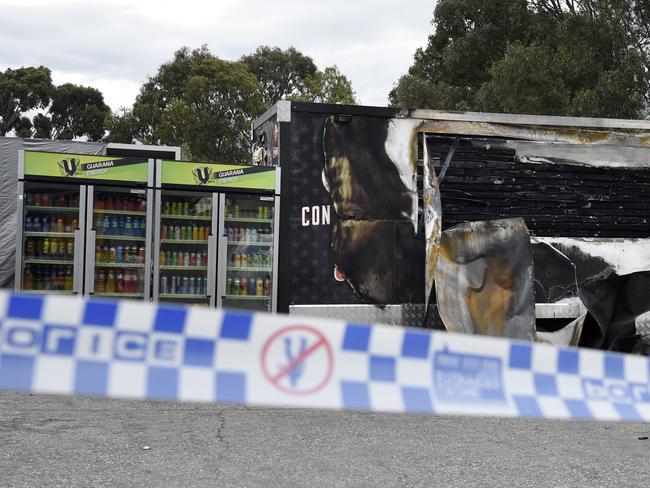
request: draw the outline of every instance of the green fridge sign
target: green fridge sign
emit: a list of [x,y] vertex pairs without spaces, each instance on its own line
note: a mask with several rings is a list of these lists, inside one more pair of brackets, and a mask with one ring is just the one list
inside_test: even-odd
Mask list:
[[104,156],[82,155],[59,153],[51,153],[31,151],[24,151],[24,176],[42,176],[69,179],[79,179],[102,180],[147,183],[149,174],[148,167],[149,163],[148,159],[138,158]]
[[275,191],[276,183],[276,169],[267,167],[233,165],[223,164],[197,163],[173,161],[161,161],[161,184],[166,185],[194,185],[212,187]]

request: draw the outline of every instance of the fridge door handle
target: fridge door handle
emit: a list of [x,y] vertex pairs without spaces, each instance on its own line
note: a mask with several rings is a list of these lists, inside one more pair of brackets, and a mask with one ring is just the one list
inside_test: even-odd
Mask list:
[[207,295],[211,297],[215,295],[216,275],[214,271],[215,267],[216,251],[216,235],[208,235],[208,253],[207,270],[208,276],[207,291],[206,289]]
[[[73,294],[82,294],[83,290],[83,267],[81,263],[83,263],[83,257],[82,259],[74,263],[73,282]],[[74,229],[74,256],[82,256],[83,250],[83,229]]]
[[87,265],[86,270],[86,280],[88,293],[90,294],[94,293],[95,289],[95,283],[94,276],[96,261],[95,263],[96,235],[96,230],[91,230],[89,233],[89,241],[87,247],[87,252],[86,261]]

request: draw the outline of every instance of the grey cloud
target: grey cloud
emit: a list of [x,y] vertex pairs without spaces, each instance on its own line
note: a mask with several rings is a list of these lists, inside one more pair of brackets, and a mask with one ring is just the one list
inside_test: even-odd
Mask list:
[[77,3],[66,6],[28,7],[4,7],[0,22],[0,63],[4,66],[45,65],[55,70],[106,78],[121,78],[142,82],[181,46],[197,47],[206,42],[215,54],[226,59],[236,59],[263,44],[285,48],[292,45],[314,58],[319,66],[335,64],[350,78],[357,93],[363,103],[383,104],[392,85],[411,63],[415,47],[424,44],[432,28],[429,24],[434,4],[431,0],[394,1],[390,0],[355,1],[351,0],[332,0],[325,2],[242,0],[223,9],[221,16],[212,24],[198,28],[160,24],[128,8],[112,8],[104,4]]

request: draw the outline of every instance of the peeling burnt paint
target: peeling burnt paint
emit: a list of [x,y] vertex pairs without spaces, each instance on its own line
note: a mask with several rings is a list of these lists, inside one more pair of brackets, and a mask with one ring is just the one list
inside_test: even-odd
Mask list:
[[529,233],[522,218],[485,222],[472,222],[459,225],[442,233],[436,271],[436,294],[438,309],[448,331],[508,337],[531,340],[535,339],[535,320],[532,278],[532,259]]
[[366,303],[378,304],[423,302],[421,281],[424,265],[424,241],[416,235],[417,202],[416,167],[413,158],[418,121],[407,121],[362,117],[355,117],[339,123],[335,117],[328,117],[325,122],[323,141],[325,160],[323,173],[337,217],[332,227],[332,257],[337,268],[359,298]]
[[428,318],[435,278],[436,266],[442,228],[442,214],[440,190],[434,167],[430,158],[426,158],[424,166],[423,191],[423,205],[426,251],[425,274],[425,295],[427,310],[426,322]]

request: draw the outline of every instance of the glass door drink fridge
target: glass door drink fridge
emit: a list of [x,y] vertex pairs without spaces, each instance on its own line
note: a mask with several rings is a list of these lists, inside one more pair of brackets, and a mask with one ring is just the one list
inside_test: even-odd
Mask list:
[[143,158],[132,158],[21,151],[19,155],[18,216],[15,289],[28,293],[48,293],[81,294],[149,299],[151,242],[153,214],[150,203],[154,192],[146,187],[153,184],[153,161]]
[[277,274],[275,252],[278,242],[278,233],[276,229],[276,216],[279,210],[279,199],[275,196],[227,193],[220,196],[220,215],[224,215],[220,222],[219,232],[220,236],[218,278],[218,299],[217,303],[219,307],[269,311],[276,311],[276,295],[274,285]]
[[274,277],[278,273],[276,260],[279,197],[274,194],[279,185],[279,169],[271,168],[171,161],[157,161],[156,213],[155,217],[153,297],[158,300],[198,304],[222,307],[274,311],[276,307],[276,290]]

